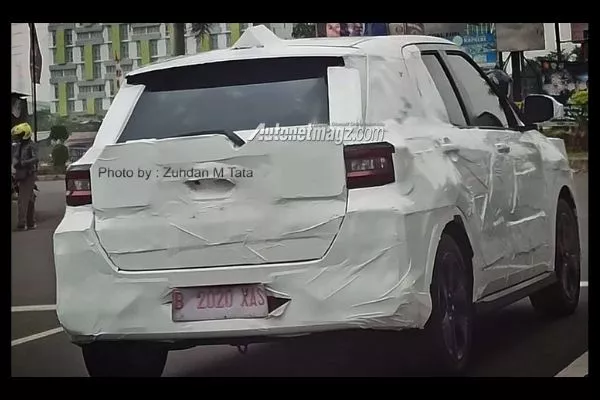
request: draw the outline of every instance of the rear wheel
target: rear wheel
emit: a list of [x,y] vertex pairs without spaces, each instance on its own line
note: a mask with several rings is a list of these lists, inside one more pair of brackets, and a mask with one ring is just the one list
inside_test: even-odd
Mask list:
[[449,235],[445,233],[441,237],[436,255],[431,289],[432,307],[432,313],[426,325],[426,331],[432,351],[432,362],[434,367],[438,372],[446,374],[455,374],[463,372],[467,364],[472,344],[473,314],[471,272],[456,241]]
[[167,359],[168,349],[162,345],[153,343],[143,343],[123,341],[121,342],[110,342],[96,342],[84,345],[82,351],[88,374],[92,377],[161,377]]
[[530,300],[534,308],[542,314],[554,316],[564,316],[572,314],[578,306],[580,290],[580,246],[577,220],[571,206],[563,199],[559,199],[557,207],[555,249],[555,270],[557,282],[530,296]]

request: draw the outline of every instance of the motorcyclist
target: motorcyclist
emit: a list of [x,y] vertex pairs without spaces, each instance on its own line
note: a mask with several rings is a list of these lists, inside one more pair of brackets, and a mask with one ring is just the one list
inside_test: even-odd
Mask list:
[[14,176],[16,182],[18,186],[18,217],[17,230],[35,229],[35,196],[34,192],[37,175],[38,157],[35,143],[31,140],[32,132],[31,126],[25,122],[14,126],[11,131],[11,135],[16,144],[13,153],[12,165],[15,171]]

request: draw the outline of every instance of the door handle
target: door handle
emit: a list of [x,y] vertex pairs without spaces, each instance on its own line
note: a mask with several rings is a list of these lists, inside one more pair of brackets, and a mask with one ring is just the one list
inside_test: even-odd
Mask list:
[[510,146],[506,143],[497,143],[495,144],[496,150],[500,153],[509,153],[510,151]]

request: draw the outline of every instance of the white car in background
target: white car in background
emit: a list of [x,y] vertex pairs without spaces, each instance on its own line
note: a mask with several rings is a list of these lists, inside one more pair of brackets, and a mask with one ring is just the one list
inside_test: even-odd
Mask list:
[[[91,149],[68,169],[66,214],[54,234],[58,318],[73,342],[80,346],[90,375],[161,375],[169,350],[210,343],[244,344],[302,334],[353,329],[423,329],[429,336],[439,364],[448,372],[460,372],[467,366],[471,346],[474,315],[480,309],[503,306],[529,295],[534,308],[553,315],[570,315],[578,306],[580,263],[579,235],[572,177],[563,142],[543,136],[531,125],[554,117],[553,103],[545,96],[530,96],[524,104],[526,122],[462,49],[443,39],[420,36],[318,38],[281,41],[262,26],[249,28],[232,48],[178,58],[144,67],[129,74],[106,116]],[[374,143],[349,134],[341,145],[328,140],[256,140],[256,126],[309,127],[319,123],[385,127],[385,136]]]

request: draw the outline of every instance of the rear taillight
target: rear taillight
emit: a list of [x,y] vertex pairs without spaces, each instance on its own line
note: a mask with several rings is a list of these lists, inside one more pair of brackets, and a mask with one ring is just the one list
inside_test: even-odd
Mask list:
[[66,173],[66,204],[69,206],[79,206],[93,203],[92,202],[91,184],[90,173],[90,165],[83,165],[81,166],[71,167]]
[[350,145],[345,147],[344,152],[346,171],[346,179],[348,189],[378,186],[381,186],[395,181],[395,175],[392,155],[395,151],[394,146],[388,143],[376,143],[372,144]]

